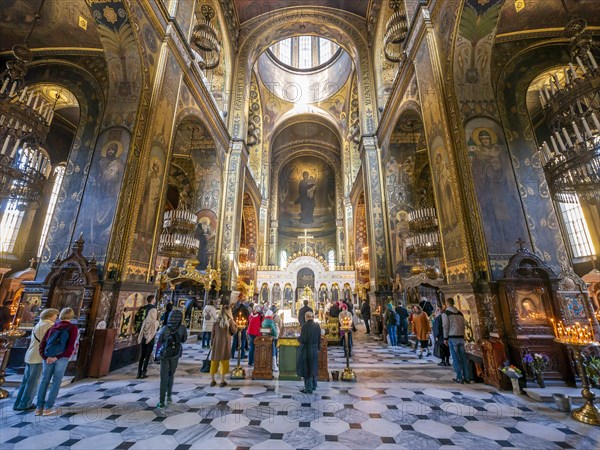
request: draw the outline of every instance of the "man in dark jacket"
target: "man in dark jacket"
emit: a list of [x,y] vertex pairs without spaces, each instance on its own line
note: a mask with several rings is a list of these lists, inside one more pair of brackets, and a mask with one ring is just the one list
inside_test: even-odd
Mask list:
[[366,298],[364,300],[360,310],[362,318],[365,324],[366,330],[366,334],[370,336],[370,328],[371,308],[369,303]]
[[[160,393],[159,402],[157,408],[165,408],[165,396],[168,403],[172,402],[171,398],[175,372],[178,364],[179,359],[182,355],[182,345],[187,339],[187,328],[182,324],[183,318],[183,314],[181,310],[177,309],[173,309],[168,318],[168,322],[167,326],[163,326],[158,335],[157,341],[160,345],[162,356],[160,360]],[[167,355],[169,338],[170,334],[174,334],[170,342],[179,342],[179,351],[174,355]]]
[[338,304],[337,302],[333,302],[329,310],[329,316],[333,318],[338,318],[340,313],[340,309]]
[[406,345],[409,343],[408,338],[408,320],[409,314],[407,309],[400,303],[395,309],[395,311],[398,315],[400,319],[398,326],[398,344],[402,344]]
[[307,311],[308,312],[314,312],[312,308],[310,308],[308,300],[304,300],[304,305],[299,311],[298,316],[298,320],[301,327],[303,326],[306,321],[305,316]]
[[318,353],[320,350],[321,330],[319,324],[314,321],[314,313],[310,311],[305,314],[305,322],[301,330],[301,334],[299,338],[299,344],[297,360],[297,375],[304,378],[304,382],[305,388],[301,390],[302,393],[311,394],[317,387],[318,365]]

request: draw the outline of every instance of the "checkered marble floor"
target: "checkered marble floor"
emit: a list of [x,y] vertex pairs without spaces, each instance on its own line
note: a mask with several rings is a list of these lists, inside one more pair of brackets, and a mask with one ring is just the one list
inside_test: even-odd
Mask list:
[[[130,366],[99,380],[83,380],[61,390],[58,400],[62,413],[55,417],[41,417],[12,411],[12,400],[0,401],[0,446],[3,450],[45,448],[119,449],[354,449],[429,449],[476,448],[481,450],[506,448],[565,449],[596,449],[600,446],[598,429],[578,423],[551,407],[481,385],[458,385],[448,381],[453,376],[450,370],[437,366],[435,358],[418,359],[406,349],[387,349],[381,344],[358,336],[351,363],[358,375],[358,383],[321,382],[313,395],[299,394],[301,382],[240,380],[230,382],[226,388],[208,387],[209,376],[198,371],[205,353],[195,342],[187,344],[177,372],[172,403],[162,410],[155,409],[159,389],[157,364],[152,367],[146,380],[134,380],[136,367]],[[343,367],[344,360],[341,348],[330,347],[330,368]],[[370,378],[374,372],[382,377]]]

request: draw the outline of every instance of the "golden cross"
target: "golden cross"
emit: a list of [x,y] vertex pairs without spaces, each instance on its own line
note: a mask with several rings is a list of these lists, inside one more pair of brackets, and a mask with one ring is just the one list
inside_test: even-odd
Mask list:
[[310,239],[314,239],[314,236],[308,236],[307,233],[307,229],[304,230],[304,235],[298,236],[296,237],[299,239],[304,239],[304,252],[307,253],[307,240]]

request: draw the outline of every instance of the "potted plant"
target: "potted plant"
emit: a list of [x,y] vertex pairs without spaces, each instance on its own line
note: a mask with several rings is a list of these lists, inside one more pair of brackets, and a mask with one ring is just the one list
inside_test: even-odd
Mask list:
[[536,381],[540,388],[545,388],[545,383],[543,377],[543,373],[548,369],[550,361],[549,357],[547,355],[540,353],[536,353],[532,354],[528,352],[523,357],[523,362],[529,369],[533,377]]
[[521,370],[517,367],[508,363],[509,362],[505,360],[504,367],[500,369],[504,375],[506,375],[511,381],[514,395],[521,395],[521,390],[519,384],[519,380],[523,375]]

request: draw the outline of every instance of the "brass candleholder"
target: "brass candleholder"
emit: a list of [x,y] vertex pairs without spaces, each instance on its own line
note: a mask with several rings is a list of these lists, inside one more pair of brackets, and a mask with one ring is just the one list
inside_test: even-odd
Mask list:
[[237,333],[238,343],[237,351],[238,350],[237,366],[231,371],[230,379],[245,379],[245,369],[241,365],[242,341],[242,330],[246,327],[247,323],[247,319],[240,312],[235,320],[238,329]]
[[555,341],[564,345],[572,350],[577,370],[580,374],[582,382],[582,396],[585,401],[584,405],[577,409],[572,411],[571,416],[575,419],[586,424],[600,426],[600,411],[594,403],[596,396],[590,388],[589,381],[584,366],[582,350],[589,347],[599,347],[600,343],[592,341],[588,342],[583,342],[567,341],[560,339],[555,339]]
[[358,380],[355,372],[350,366],[349,356],[350,352],[349,338],[349,334],[351,331],[352,321],[352,317],[348,312],[346,316],[341,316],[341,324],[340,328],[344,334],[344,344],[346,360],[346,366],[343,371],[341,375],[341,380],[344,381],[354,382]]
[[[0,334],[0,340],[4,342],[2,344],[5,349],[5,351],[0,369],[0,386],[4,385],[5,381],[5,373],[9,358],[11,350],[14,344],[17,340],[21,338],[25,335],[25,331],[20,330],[16,329],[11,329],[10,331],[4,332]],[[4,399],[9,397],[9,393],[4,389],[0,387],[0,399]]]

